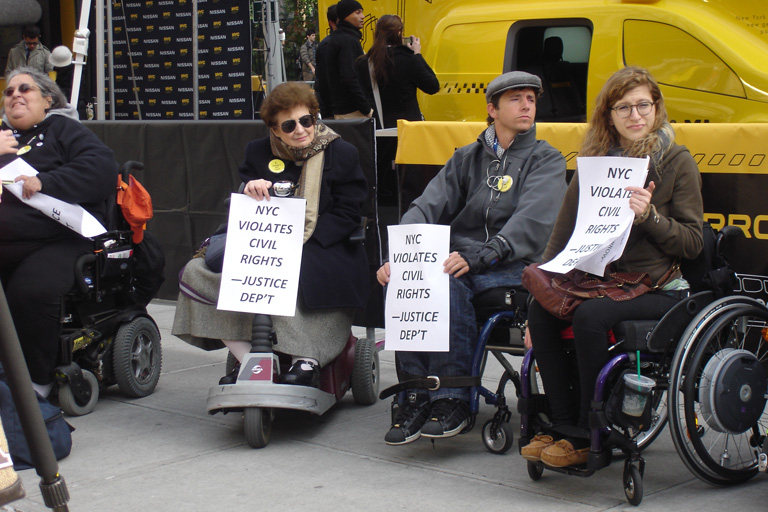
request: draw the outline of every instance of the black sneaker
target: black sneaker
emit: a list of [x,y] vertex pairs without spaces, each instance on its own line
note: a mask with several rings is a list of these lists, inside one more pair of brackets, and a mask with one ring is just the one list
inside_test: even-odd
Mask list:
[[318,388],[320,387],[321,379],[320,370],[319,366],[309,361],[303,360],[299,360],[294,363],[286,373],[281,376],[280,383],[285,384]]
[[445,438],[452,437],[460,433],[467,425],[469,421],[470,415],[469,405],[467,401],[452,398],[436,400],[432,405],[431,412],[429,419],[423,426],[421,433],[424,437],[431,438]]
[[415,441],[420,437],[422,428],[430,413],[430,404],[428,394],[411,392],[407,396],[406,401],[400,405],[395,415],[392,426],[385,436],[385,442],[389,445],[400,445],[409,443]]

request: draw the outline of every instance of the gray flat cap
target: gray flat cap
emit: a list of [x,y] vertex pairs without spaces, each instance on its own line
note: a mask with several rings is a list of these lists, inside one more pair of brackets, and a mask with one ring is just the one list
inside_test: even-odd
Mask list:
[[512,71],[503,74],[491,81],[488,86],[486,92],[486,97],[487,103],[491,102],[492,97],[498,93],[511,89],[530,88],[534,89],[537,93],[541,91],[542,87],[541,79],[537,76],[523,71]]

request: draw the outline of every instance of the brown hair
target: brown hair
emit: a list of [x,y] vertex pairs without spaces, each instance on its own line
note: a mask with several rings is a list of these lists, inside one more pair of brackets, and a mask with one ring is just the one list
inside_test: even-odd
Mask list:
[[383,15],[378,21],[376,25],[373,44],[367,54],[368,61],[372,63],[376,80],[381,87],[388,82],[388,75],[394,71],[394,59],[388,49],[391,45],[393,47],[402,44],[402,39],[403,23],[400,17],[396,15]]
[[269,127],[273,128],[277,126],[276,118],[279,113],[285,111],[290,110],[298,106],[306,106],[312,116],[316,118],[319,110],[319,105],[316,97],[310,86],[303,82],[286,82],[277,86],[268,94],[261,107],[260,112],[261,118]]
[[659,153],[658,158],[671,146],[674,140],[674,132],[669,123],[664,101],[659,85],[647,70],[637,67],[626,67],[614,73],[605,84],[597,97],[595,109],[589,123],[588,129],[579,156],[604,156],[613,148],[619,146],[619,134],[615,127],[610,123],[612,108],[626,93],[639,86],[648,86],[655,106],[655,119],[648,136],[634,142],[630,147],[624,149],[624,156],[642,157]]

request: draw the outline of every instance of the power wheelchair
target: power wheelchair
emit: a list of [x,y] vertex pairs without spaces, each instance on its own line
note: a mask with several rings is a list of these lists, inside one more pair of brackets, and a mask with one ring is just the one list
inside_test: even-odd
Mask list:
[[[94,248],[92,252],[80,257],[75,266],[75,288],[62,298],[61,316],[62,332],[60,339],[59,365],[53,370],[60,408],[68,415],[76,416],[88,414],[94,409],[101,389],[117,384],[122,393],[130,397],[145,397],[153,392],[159,380],[162,361],[162,353],[159,330],[155,322],[145,309],[162,281],[163,253],[155,254],[155,275],[149,277],[150,285],[137,279],[137,252],[150,252],[145,240],[140,246],[132,243],[132,230],[115,200],[110,206],[110,231],[93,238]],[[141,162],[126,162],[121,171],[123,181],[128,183],[130,171],[143,169]]]
[[[757,357],[768,358],[757,346],[766,341],[742,342],[740,347],[749,346],[753,356],[730,354],[736,347],[721,347],[719,354],[726,357],[725,363],[706,369],[707,358],[679,355],[692,353],[692,345],[704,347],[705,332],[721,331],[748,314],[768,319],[768,311],[746,297],[721,297],[733,292],[721,282],[729,282],[733,274],[719,255],[721,242],[740,233],[738,228],[725,229],[715,237],[713,231],[706,253],[683,269],[695,293],[682,300],[659,321],[625,321],[614,327],[612,334],[612,357],[598,376],[591,406],[589,435],[591,444],[588,464],[557,469],[546,467],[540,462],[526,462],[529,475],[534,481],[541,478],[545,468],[572,475],[587,476],[608,465],[617,457],[624,457],[624,488],[627,501],[638,506],[643,496],[642,480],[645,464],[640,452],[660,435],[668,419],[668,398],[676,412],[691,420],[690,390],[681,383],[675,384],[675,367],[678,360],[694,366],[708,381],[755,367]],[[495,453],[505,453],[512,445],[511,414],[505,394],[506,383],[513,382],[517,398],[517,409],[520,414],[520,447],[524,446],[539,432],[549,427],[547,398],[538,374],[533,350],[526,351],[522,345],[528,296],[523,288],[508,290],[492,290],[474,300],[479,317],[487,316],[478,339],[472,373],[476,377],[481,377],[489,352],[503,365],[504,372],[495,391],[477,385],[472,388],[470,406],[473,416],[478,412],[480,397],[497,408],[495,415],[483,427],[482,436],[487,449]],[[653,379],[656,383],[640,419],[621,413],[622,374],[637,371],[638,366],[642,374]],[[765,397],[737,419],[750,423],[751,435],[741,433],[740,446],[753,446],[765,443],[765,436],[758,431],[767,416],[764,412]],[[739,464],[729,472],[720,463],[718,469],[706,468],[706,474],[711,478],[726,479],[725,472],[733,479],[756,473],[756,457],[747,457],[740,453]],[[713,465],[716,455],[682,433],[675,442],[686,446],[690,460],[696,459],[700,466]],[[704,425],[720,437],[729,436],[732,441],[736,434],[723,431],[736,425],[732,418],[712,420],[715,400],[703,404],[710,420]],[[721,283],[712,290],[700,277],[711,271],[710,279],[717,273]],[[505,356],[524,356],[519,374]],[[679,405],[672,397],[689,398],[689,403]],[[726,305],[734,305],[730,317],[723,316]],[[673,414],[673,439],[680,420]],[[564,331],[564,344],[572,343]],[[745,376],[730,379],[741,383]],[[668,393],[669,389],[680,389],[679,393]],[[504,303],[504,309],[498,310],[499,303]],[[699,355],[708,349],[698,348]],[[761,391],[766,389],[764,376]],[[712,326],[707,331],[702,323]]]

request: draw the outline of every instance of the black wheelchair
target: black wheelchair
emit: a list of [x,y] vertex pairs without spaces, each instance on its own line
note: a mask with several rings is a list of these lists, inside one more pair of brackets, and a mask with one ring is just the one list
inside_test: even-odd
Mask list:
[[[60,407],[66,414],[76,416],[88,414],[94,409],[101,389],[117,384],[122,393],[130,397],[145,397],[153,392],[159,380],[162,361],[162,353],[159,330],[146,308],[162,280],[163,257],[158,245],[151,235],[145,233],[145,241],[137,245],[132,242],[132,232],[117,203],[111,208],[110,231],[93,239],[94,251],[80,257],[75,266],[75,288],[63,298],[61,315],[62,333],[60,340],[59,364],[53,372]],[[121,170],[123,179],[127,184],[130,171],[144,169],[139,162],[127,162]],[[153,260],[152,275],[146,276],[146,259],[150,253]]]
[[[723,241],[742,232],[737,228],[723,230],[716,236],[708,227],[709,240],[701,257],[683,267],[695,293],[682,300],[659,321],[628,321],[618,324],[613,330],[612,357],[598,376],[591,406],[589,435],[591,446],[587,465],[551,469],[540,462],[527,462],[528,475],[534,480],[540,479],[545,469],[578,476],[589,476],[618,458],[624,458],[623,482],[626,498],[632,505],[639,505],[643,495],[642,479],[645,467],[641,452],[660,435],[670,415],[673,421],[673,437],[690,459],[686,462],[720,484],[751,477],[757,470],[758,447],[765,444],[765,397],[768,387],[763,373],[752,367],[768,364],[767,330],[759,330],[768,317],[765,307],[746,297],[729,297],[733,274],[720,254]],[[537,370],[534,352],[523,348],[528,293],[521,289],[492,290],[474,299],[479,319],[487,316],[478,339],[472,373],[478,380],[471,393],[470,408],[474,418],[482,398],[498,410],[483,427],[482,435],[486,448],[495,453],[504,453],[514,444],[505,388],[510,381],[514,384],[520,421],[520,447],[525,446],[537,433],[550,428],[547,397]],[[630,416],[621,411],[624,373],[637,373],[639,367],[641,374],[654,380],[655,384],[640,417]],[[711,413],[719,404],[715,398],[704,400],[703,413],[698,394],[703,387],[714,393],[732,384],[750,389],[738,407],[740,424],[729,416],[725,419]],[[479,383],[489,353],[499,360],[504,369],[497,390],[489,390]],[[742,449],[737,463],[726,466],[728,442],[738,442]],[[524,356],[519,374],[506,355]],[[702,375],[695,384],[683,377],[690,368]],[[718,451],[713,442],[701,442],[704,434],[711,431],[719,440]],[[712,339],[725,331],[729,331],[730,341],[721,340],[716,350]],[[716,355],[727,362],[706,364]],[[754,324],[751,334],[745,341],[747,327]],[[732,372],[739,375],[721,384]],[[687,432],[697,429],[698,439]],[[572,343],[564,332],[564,344]],[[753,407],[743,412],[745,402]],[[675,374],[676,365],[684,368]],[[716,277],[718,285],[711,286]],[[675,436],[676,429],[683,433]]]

